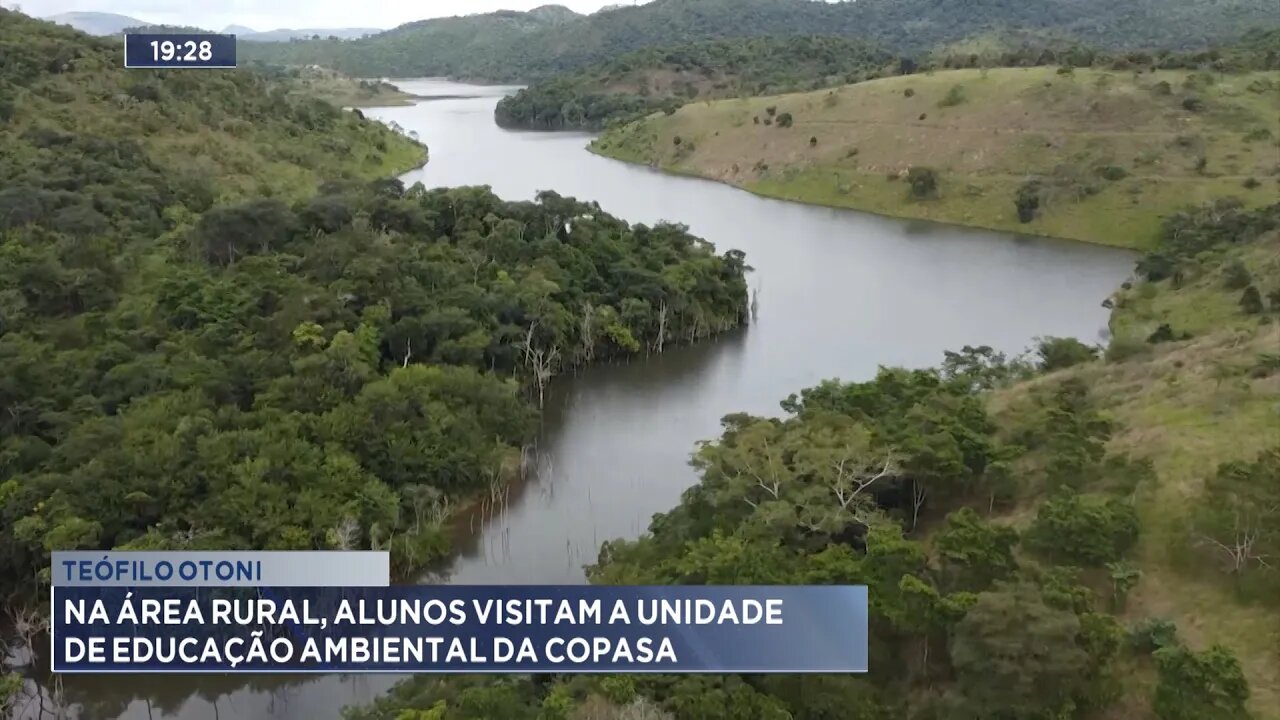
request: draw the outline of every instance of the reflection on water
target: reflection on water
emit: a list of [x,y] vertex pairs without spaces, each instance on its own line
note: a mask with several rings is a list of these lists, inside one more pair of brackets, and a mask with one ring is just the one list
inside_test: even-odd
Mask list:
[[[1107,312],[1099,305],[1130,272],[1130,254],[1099,247],[899,220],[759,198],[724,185],[678,177],[593,156],[584,150],[587,135],[504,131],[492,123],[493,105],[508,88],[477,87],[416,79],[398,83],[410,93],[442,97],[410,107],[371,109],[365,113],[417,132],[431,147],[431,163],[405,177],[431,186],[485,184],[510,200],[529,200],[541,189],[599,202],[606,211],[634,222],[679,221],[723,250],[741,248],[756,271],[749,282],[759,293],[759,316],[750,328],[711,342],[621,364],[596,367],[553,384],[538,445],[537,473],[510,492],[507,505],[463,528],[454,560],[419,579],[424,582],[481,583],[579,583],[603,540],[640,535],[654,514],[671,508],[695,478],[687,461],[697,441],[718,435],[720,418],[735,411],[778,415],[780,399],[827,378],[866,379],[881,365],[926,366],[937,364],[944,350],[979,343],[1017,354],[1039,335],[1074,336],[1091,342],[1105,336]],[[270,718],[330,720],[343,705],[370,701],[396,681],[396,676],[204,677],[65,677],[65,697],[86,718]],[[19,715],[40,715],[30,703]]]

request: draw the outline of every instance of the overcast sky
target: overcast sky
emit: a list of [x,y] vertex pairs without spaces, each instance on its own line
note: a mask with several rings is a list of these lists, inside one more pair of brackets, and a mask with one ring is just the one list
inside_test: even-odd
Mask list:
[[[38,17],[73,11],[107,12],[125,15],[153,23],[191,25],[218,30],[230,24],[244,25],[260,31],[285,27],[294,28],[367,27],[390,28],[403,23],[425,18],[488,12],[500,9],[526,10],[545,4],[551,0],[335,0],[0,0],[0,6],[9,7],[20,6],[24,13]],[[630,4],[630,0],[560,0],[556,2],[579,12],[591,12],[610,4]]]

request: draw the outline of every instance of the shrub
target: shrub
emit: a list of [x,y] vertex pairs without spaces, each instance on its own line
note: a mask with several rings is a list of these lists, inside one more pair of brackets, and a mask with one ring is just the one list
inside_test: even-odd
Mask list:
[[1161,720],[1246,720],[1251,717],[1246,707],[1249,694],[1248,684],[1238,660],[1229,649],[1216,644],[1203,652],[1194,652],[1179,643],[1159,649],[1153,654],[1156,664],[1158,679],[1153,706],[1156,716]]
[[903,93],[905,97],[909,98],[914,97],[916,91],[912,88],[906,88]]
[[1120,499],[1075,493],[1064,489],[1044,502],[1027,533],[1028,546],[1045,556],[1063,562],[1096,567],[1118,560],[1138,539],[1139,525],[1136,513],[1132,505]]
[[1087,345],[1074,338],[1045,337],[1037,340],[1036,352],[1040,359],[1040,369],[1045,372],[1050,372],[1067,368],[1096,359],[1099,351],[1096,347]]
[[938,103],[939,107],[949,107],[958,105],[963,103],[967,100],[965,91],[963,85],[954,85],[949,90],[946,96]]
[[766,108],[766,112],[769,117],[774,117],[777,113],[777,106],[770,106]]
[[1255,189],[1261,186],[1261,182],[1256,178],[1250,177],[1242,182],[1243,187],[1247,189]]
[[927,167],[910,167],[907,178],[911,188],[910,192],[912,197],[916,199],[926,199],[936,197],[938,189],[938,176],[936,171]]
[[758,126],[761,122],[761,121],[759,116],[753,116],[753,123]]
[[1096,171],[1099,176],[1109,181],[1118,181],[1127,177],[1127,171],[1124,167],[1116,165],[1105,165],[1097,168]]
[[918,118],[918,120],[923,121],[927,119],[927,113],[921,113]]
[[810,141],[809,139],[809,144],[811,148],[816,147],[818,143],[818,138],[817,140],[816,136],[811,136]]
[[1148,345],[1137,338],[1128,337],[1114,338],[1108,345],[1105,356],[1108,362],[1121,363],[1133,358],[1142,356],[1148,352]]
[[1156,96],[1168,96],[1172,94],[1172,86],[1166,81],[1160,81],[1153,86],[1152,91]]
[[1244,264],[1237,260],[1230,263],[1224,268],[1224,285],[1227,289],[1236,290],[1248,287],[1252,282],[1252,276]]
[[1068,65],[1064,65],[1059,67],[1056,71],[1058,75],[1074,75],[1074,67]]
[[1187,96],[1181,103],[1183,108],[1189,111],[1194,112],[1202,111],[1205,107],[1204,100],[1196,96]]
[[677,146],[681,145],[683,141],[682,137],[677,135],[677,136],[673,137],[673,144]]
[[1144,618],[1129,629],[1129,645],[1134,652],[1143,653],[1150,653],[1162,648],[1175,646],[1179,644],[1176,625],[1173,621],[1163,618]]
[[782,128],[788,128],[792,126],[793,122],[793,116],[788,112],[782,112],[777,117],[777,125]]
[[1015,197],[1015,204],[1020,222],[1026,223],[1030,222],[1036,217],[1041,203],[1042,183],[1038,180],[1029,180],[1020,186]]
[[1244,291],[1239,303],[1243,311],[1247,314],[1260,314],[1265,310],[1260,292],[1256,286],[1250,285]]

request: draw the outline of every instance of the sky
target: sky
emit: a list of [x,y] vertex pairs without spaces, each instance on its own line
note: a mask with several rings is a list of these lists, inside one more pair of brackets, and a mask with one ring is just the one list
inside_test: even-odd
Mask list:
[[74,11],[107,12],[130,16],[144,21],[161,24],[188,25],[218,30],[230,24],[244,25],[259,31],[281,28],[393,27],[406,22],[428,18],[489,12],[501,9],[526,10],[552,2],[586,14],[611,4],[630,4],[631,0],[369,0],[363,2],[346,0],[0,0],[0,6],[11,8],[17,6],[26,14],[39,17]]

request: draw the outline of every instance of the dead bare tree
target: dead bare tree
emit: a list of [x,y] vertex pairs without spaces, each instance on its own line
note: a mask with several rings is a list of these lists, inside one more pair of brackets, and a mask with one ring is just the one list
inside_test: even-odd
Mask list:
[[589,302],[583,307],[583,316],[580,325],[580,333],[582,345],[580,352],[583,364],[589,363],[593,360],[595,351],[595,331],[594,322],[597,308]]
[[882,479],[893,476],[898,472],[893,451],[888,451],[883,462],[870,465],[859,455],[852,446],[846,446],[844,454],[832,462],[831,466],[834,473],[830,487],[841,511],[850,512],[857,516],[856,508],[851,510],[863,492]]
[[1258,553],[1256,549],[1263,534],[1262,524],[1258,521],[1261,517],[1273,515],[1278,508],[1273,507],[1263,512],[1254,512],[1242,513],[1239,509],[1234,512],[1231,530],[1221,540],[1203,532],[1200,536],[1201,543],[1210,546],[1221,554],[1229,571],[1234,574],[1241,574],[1252,564],[1270,568],[1268,561],[1269,555]]
[[350,516],[346,516],[336,526],[331,529],[331,539],[335,549],[342,550],[350,550],[356,547],[360,533],[360,529],[358,521],[354,518]]
[[543,407],[545,400],[545,389],[553,375],[559,360],[559,347],[553,346],[548,349],[534,347],[533,337],[537,322],[530,325],[523,347],[525,363],[532,373],[538,392],[539,408]]
[[654,341],[654,348],[659,355],[663,352],[669,317],[670,309],[666,301],[664,300],[660,302],[658,310],[658,329],[656,337]]

